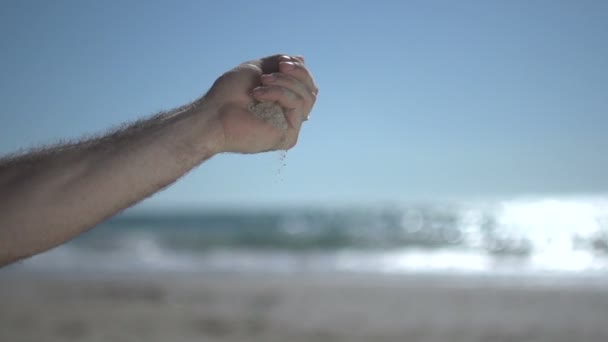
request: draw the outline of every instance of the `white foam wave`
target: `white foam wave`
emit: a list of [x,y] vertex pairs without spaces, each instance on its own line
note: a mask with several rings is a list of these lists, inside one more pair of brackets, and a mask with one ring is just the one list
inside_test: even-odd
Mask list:
[[[559,198],[521,199],[462,205],[458,206],[458,238],[462,240],[459,244],[446,244],[439,247],[427,248],[407,246],[374,249],[349,247],[327,250],[252,249],[245,246],[219,246],[203,250],[177,249],[165,245],[159,235],[143,230],[114,237],[111,248],[92,248],[88,245],[69,244],[32,258],[11,268],[42,271],[110,272],[159,271],[194,272],[365,272],[370,273],[447,272],[493,274],[557,274],[570,275],[587,273],[608,274],[608,197],[583,199]],[[416,223],[416,216],[404,209],[402,228],[414,232],[434,227]],[[308,226],[298,226],[297,234],[305,234]],[[453,236],[442,238],[448,242]],[[444,231],[454,235],[453,230]]]

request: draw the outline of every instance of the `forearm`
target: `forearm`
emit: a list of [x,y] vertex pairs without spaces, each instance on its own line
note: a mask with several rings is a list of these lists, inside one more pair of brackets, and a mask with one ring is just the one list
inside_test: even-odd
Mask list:
[[[307,118],[315,101],[318,90],[301,57],[276,55],[242,63],[218,78],[206,95],[193,106],[154,117],[96,139],[53,147],[0,160],[0,266],[49,249],[62,243],[170,184],[206,159],[220,152],[255,153],[293,147],[296,143],[303,119]],[[274,102],[282,108],[289,126],[277,128],[251,112],[252,101]]]
[[197,105],[163,114],[102,137],[78,143],[55,147],[0,161],[0,266],[48,249],[62,243],[170,184],[206,159],[219,151],[223,132],[215,117],[214,109],[201,102]]

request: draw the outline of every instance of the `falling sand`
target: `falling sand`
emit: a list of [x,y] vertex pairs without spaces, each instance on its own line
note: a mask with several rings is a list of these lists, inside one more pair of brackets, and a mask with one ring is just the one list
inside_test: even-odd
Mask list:
[[[283,130],[287,130],[288,126],[283,109],[277,102],[259,102],[255,101],[250,104],[249,109],[254,115],[269,123],[274,127]],[[286,159],[287,151],[281,150],[279,153],[279,159],[280,165],[277,170],[277,176],[281,177],[280,180],[282,181],[281,173],[283,168],[286,166]]]
[[257,116],[261,118],[272,125],[274,127],[283,130],[287,130],[288,126],[282,107],[278,103],[274,102],[256,102],[258,101],[250,103],[249,110]]

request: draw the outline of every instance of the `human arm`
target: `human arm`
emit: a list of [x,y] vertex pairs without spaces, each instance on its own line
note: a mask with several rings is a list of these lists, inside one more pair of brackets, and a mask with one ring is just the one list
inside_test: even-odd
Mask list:
[[[0,160],[0,266],[54,247],[89,229],[109,217],[169,185],[193,168],[216,154],[224,152],[254,153],[278,149],[289,149],[295,145],[302,121],[310,112],[316,96],[316,87],[301,58],[277,55],[241,64],[218,79],[205,96],[184,107],[143,120],[100,137],[73,143],[46,148]],[[247,108],[254,98],[261,101],[277,101],[285,110],[289,124],[286,130],[278,129],[254,116]]]

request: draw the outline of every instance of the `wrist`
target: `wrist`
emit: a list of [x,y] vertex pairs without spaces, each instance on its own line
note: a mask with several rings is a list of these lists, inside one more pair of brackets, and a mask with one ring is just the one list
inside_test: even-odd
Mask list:
[[225,143],[224,131],[218,114],[218,108],[204,98],[202,98],[185,107],[183,111],[177,114],[179,117],[177,125],[180,126],[181,137],[185,139],[184,143],[192,149],[194,153],[200,157],[200,161],[207,159],[216,154],[223,152],[223,148]]

